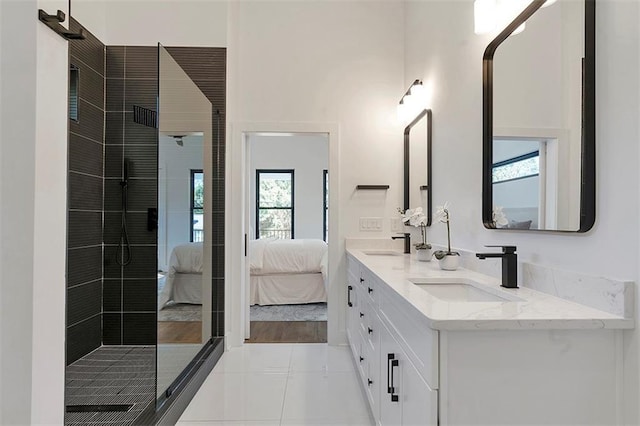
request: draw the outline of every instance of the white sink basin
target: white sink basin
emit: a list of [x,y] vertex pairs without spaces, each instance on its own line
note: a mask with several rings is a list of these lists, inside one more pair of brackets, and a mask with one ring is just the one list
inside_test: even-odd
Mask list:
[[396,251],[390,250],[362,250],[362,254],[363,253],[370,256],[402,256],[402,253]]
[[522,299],[516,296],[496,290],[488,289],[483,289],[480,284],[474,283],[468,283],[457,281],[448,282],[441,279],[438,283],[432,279],[417,278],[408,280],[434,297],[446,302],[497,302],[522,301]]

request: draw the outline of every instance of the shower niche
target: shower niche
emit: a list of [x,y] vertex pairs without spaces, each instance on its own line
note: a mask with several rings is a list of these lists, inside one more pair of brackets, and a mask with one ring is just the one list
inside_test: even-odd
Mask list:
[[[222,352],[224,331],[224,125],[226,52],[225,48],[142,46],[105,46],[85,28],[86,39],[70,41],[70,71],[77,80],[74,91],[74,117],[70,116],[69,135],[67,286],[67,321],[65,411],[65,424],[148,424],[175,422]],[[83,27],[71,17],[71,30]]]

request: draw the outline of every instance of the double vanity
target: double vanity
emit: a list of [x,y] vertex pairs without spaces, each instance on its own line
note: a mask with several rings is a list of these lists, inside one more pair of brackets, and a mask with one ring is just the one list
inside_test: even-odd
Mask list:
[[347,336],[368,402],[377,425],[455,425],[578,424],[583,425],[622,424],[622,330],[634,326],[633,320],[585,306],[527,288],[507,289],[501,287],[499,279],[467,270],[441,271],[436,262],[418,262],[410,256],[391,250],[375,250],[347,248]]

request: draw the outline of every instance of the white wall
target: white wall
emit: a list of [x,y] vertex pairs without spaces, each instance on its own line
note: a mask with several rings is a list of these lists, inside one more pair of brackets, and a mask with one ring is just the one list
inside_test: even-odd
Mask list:
[[[638,125],[639,111],[639,19],[638,2],[607,0],[597,2],[597,190],[597,220],[593,229],[584,235],[492,231],[484,229],[481,219],[482,79],[481,67],[483,51],[491,36],[478,36],[473,33],[473,1],[454,1],[407,2],[405,14],[406,29],[405,42],[406,57],[405,83],[420,77],[434,81],[434,202],[439,204],[446,200],[451,201],[452,223],[452,245],[477,252],[486,244],[510,243],[517,246],[521,260],[533,262],[594,275],[638,281],[639,241],[638,213],[639,177]],[[625,335],[625,369],[628,424],[638,423],[638,331],[627,331]],[[438,243],[446,243],[444,227],[436,225],[430,235]]]
[[68,49],[66,42],[36,19],[38,7],[54,14],[57,9],[67,12],[66,0],[21,0],[0,2],[0,35],[2,60],[0,64],[0,156],[2,163],[0,168],[1,240],[0,275],[0,351],[2,355],[0,367],[0,424],[62,424],[64,402],[65,278],[66,208],[67,98]]
[[69,14],[77,21],[92,33],[97,38],[104,43],[107,37],[107,4],[105,1],[87,0],[70,0]]
[[[302,135],[298,134],[290,136],[269,136],[252,134],[248,139],[250,149],[251,169],[249,181],[251,185],[251,223],[255,225],[256,194],[255,190],[256,180],[256,169],[293,169],[295,178],[294,187],[294,231],[296,239],[323,239],[323,212],[324,208],[323,171],[328,169],[328,161],[329,151],[327,135]],[[255,228],[253,233],[249,235],[251,239],[255,238]]]
[[166,46],[199,46],[222,47],[226,46],[227,25],[227,12],[228,2],[222,1],[180,0],[71,0],[72,16],[93,33],[106,45],[155,45],[159,42]]

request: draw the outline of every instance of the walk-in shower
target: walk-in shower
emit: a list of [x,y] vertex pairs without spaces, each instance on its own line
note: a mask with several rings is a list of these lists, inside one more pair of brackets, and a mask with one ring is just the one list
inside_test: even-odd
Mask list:
[[[225,50],[210,48],[164,48],[160,46],[105,46],[86,29],[86,39],[70,41],[70,69],[78,79],[72,94],[76,107],[69,125],[69,186],[67,270],[67,360],[65,398],[65,424],[90,424],[107,423],[116,424],[174,422],[194,392],[191,383],[202,381],[221,353],[224,328],[224,125],[213,126],[213,107],[224,112]],[[165,283],[170,271],[160,259],[161,237],[177,225],[182,234],[166,247],[169,255],[176,242],[188,242],[197,232],[202,254],[202,269],[193,282],[199,278],[200,299],[190,306],[159,310],[159,283]],[[185,134],[180,152],[160,158],[162,133],[178,131]],[[195,149],[200,163],[187,169],[174,157]],[[167,168],[183,168],[183,176],[198,176],[195,185],[189,186],[189,177],[165,181]],[[187,200],[171,212],[166,203],[171,186],[173,191]],[[198,335],[186,344],[179,342],[190,329]],[[181,330],[179,336],[167,337],[166,329]],[[203,113],[193,110],[193,105],[209,105]],[[197,321],[184,313],[199,311]],[[80,24],[72,19],[71,30],[79,30]],[[194,83],[189,76],[190,71],[201,78]],[[195,217],[200,224],[190,228]],[[169,305],[181,305],[173,299]],[[213,170],[213,163],[222,169]],[[185,63],[186,73],[179,65]]]

